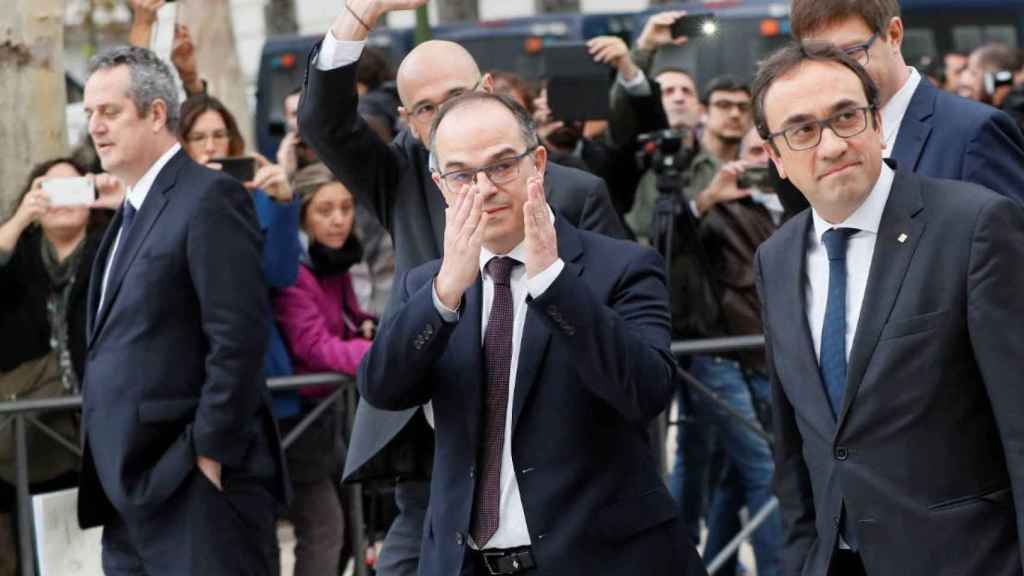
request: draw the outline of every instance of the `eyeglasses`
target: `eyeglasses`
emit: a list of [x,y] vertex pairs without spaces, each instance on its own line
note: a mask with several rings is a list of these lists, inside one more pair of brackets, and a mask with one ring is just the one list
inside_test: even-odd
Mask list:
[[867,66],[870,61],[870,55],[869,50],[870,48],[878,37],[879,33],[875,31],[866,42],[859,44],[843,48],[844,52],[863,66]]
[[215,141],[227,141],[230,135],[224,130],[216,130],[208,134],[201,132],[194,132],[187,134],[186,139],[188,142],[193,144],[203,142],[211,138]]
[[471,185],[476,182],[477,175],[483,172],[492,184],[502,184],[510,182],[518,176],[521,160],[534,152],[534,148],[528,148],[524,153],[508,158],[499,160],[484,167],[454,170],[440,175],[440,177],[449,190],[458,190],[465,186]]
[[447,97],[438,103],[428,102],[423,103],[415,107],[412,111],[413,118],[420,122],[429,122],[436,113],[440,107],[444,105],[447,101],[467,93],[477,90],[483,79],[479,79],[471,88],[456,89],[450,92]]
[[735,108],[739,113],[744,114],[751,112],[751,102],[740,102],[725,100],[719,100],[711,103],[711,106],[725,113],[727,113]]
[[768,135],[770,140],[782,135],[791,150],[795,152],[812,149],[819,145],[824,127],[830,128],[837,137],[847,139],[862,133],[867,127],[867,116],[869,111],[874,111],[874,107],[869,106],[842,110],[822,120],[814,120],[797,124]]

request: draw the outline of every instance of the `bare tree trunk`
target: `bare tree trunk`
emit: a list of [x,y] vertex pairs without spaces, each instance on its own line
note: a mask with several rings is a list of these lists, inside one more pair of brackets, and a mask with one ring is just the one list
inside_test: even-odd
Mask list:
[[11,213],[12,205],[32,166],[39,162],[65,154],[67,150],[65,120],[66,95],[63,55],[63,30],[64,0],[13,0],[13,5],[6,5],[0,13],[0,122],[0,218],[5,220]]
[[537,13],[580,12],[580,0],[536,0],[536,9]]
[[268,0],[265,9],[266,30],[267,36],[282,35],[293,35],[298,33],[297,14],[294,0]]
[[207,81],[208,93],[222,101],[235,117],[249,149],[255,149],[256,142],[253,138],[253,124],[246,89],[246,82],[239,63],[234,35],[230,0],[205,0],[201,2],[181,2],[179,20],[189,27],[196,49],[200,76]]
[[439,22],[477,21],[479,18],[479,11],[478,0],[437,0],[437,12]]

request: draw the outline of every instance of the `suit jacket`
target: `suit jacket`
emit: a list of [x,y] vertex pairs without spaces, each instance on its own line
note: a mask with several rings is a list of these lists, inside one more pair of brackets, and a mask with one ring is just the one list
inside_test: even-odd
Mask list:
[[102,280],[111,248],[121,226],[123,209],[119,210],[100,245],[93,269],[88,297],[87,354],[83,392],[83,461],[78,518],[84,527],[107,524],[118,515],[130,523],[158,518],[162,506],[194,470],[198,454],[220,461],[225,485],[235,475],[264,479],[280,500],[286,499],[287,485],[277,434],[262,373],[262,362],[267,340],[269,316],[261,264],[261,233],[249,193],[231,178],[199,166],[180,151],[162,168],[127,234],[122,236],[109,277],[102,309],[98,307]]
[[990,106],[956,96],[936,88],[923,77],[914,94],[900,127],[891,157],[903,169],[927,176],[972,182],[1009,197],[1024,201],[1024,137],[1015,123],[1008,115]]
[[[368,207],[391,234],[395,251],[397,275],[442,256],[445,202],[440,191],[432,181],[428,164],[429,152],[406,128],[390,143],[383,142],[357,113],[356,64],[325,72],[318,70],[314,62],[320,46],[311,52],[299,113],[300,133],[324,162],[355,196],[358,203]],[[625,233],[611,204],[605,184],[600,178],[582,171],[548,163],[544,190],[551,206],[571,222],[581,228],[620,237]],[[393,414],[381,413],[360,402],[346,466],[346,477],[360,468],[402,430],[416,412],[412,409]],[[387,309],[393,309],[395,301],[393,297]]]
[[[673,362],[669,349],[669,313],[661,261],[653,250],[576,229],[560,218],[556,225],[559,251],[566,268],[538,299],[528,298],[512,415],[511,452],[539,574],[656,574],[704,572],[691,546],[680,546],[676,507],[660,475],[647,434],[647,423],[664,409],[673,394]],[[441,266],[438,260],[407,272],[395,286],[402,305],[384,325],[360,370],[360,391],[368,402],[384,410],[403,410],[433,401],[437,445],[420,568],[422,574],[460,574],[471,518],[478,448],[482,440],[483,394],[486,387],[481,333],[482,283],[479,279],[464,296],[460,321],[446,324],[433,305],[432,281]]]
[[1024,333],[1019,326],[1024,314],[1024,207],[972,184],[933,179],[898,171],[883,214],[848,367],[848,382],[840,416],[834,419],[822,383],[807,321],[805,301],[807,239],[813,224],[809,210],[794,217],[758,250],[757,260],[774,402],[776,482],[786,536],[785,571],[789,576],[825,574],[836,544],[840,513],[845,501],[846,528],[858,543],[867,573],[873,576],[1021,575],[1023,516],[1013,502],[1024,502],[1024,389]]

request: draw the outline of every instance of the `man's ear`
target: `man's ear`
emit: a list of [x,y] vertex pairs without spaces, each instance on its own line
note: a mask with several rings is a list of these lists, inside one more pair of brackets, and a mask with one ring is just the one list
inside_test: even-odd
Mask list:
[[485,73],[481,80],[481,90],[488,93],[493,93],[494,89],[494,81],[492,75],[489,73]]
[[899,16],[891,18],[886,31],[894,49],[900,51],[902,43],[904,39],[904,27],[901,19]]
[[538,175],[539,175],[543,178],[546,172],[547,159],[547,150],[542,146],[538,146],[533,155],[535,169]]
[[431,169],[431,178],[435,184],[441,192],[447,207],[452,205],[449,200],[446,188],[444,185],[439,173],[435,170]]
[[761,144],[774,164],[779,174],[780,178],[787,179],[784,166],[780,155],[774,143],[767,141]]
[[155,99],[149,108],[149,114],[152,120],[153,132],[157,133],[164,129],[167,125],[168,116],[167,113],[168,109],[165,101],[161,99]]

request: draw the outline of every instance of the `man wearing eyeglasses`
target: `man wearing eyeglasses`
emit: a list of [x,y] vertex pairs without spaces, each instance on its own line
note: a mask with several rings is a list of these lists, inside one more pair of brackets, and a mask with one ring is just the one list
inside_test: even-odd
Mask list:
[[432,401],[437,432],[437,449],[420,574],[479,576],[502,574],[592,576],[706,574],[693,546],[681,543],[683,527],[649,446],[648,423],[666,407],[674,388],[667,292],[660,255],[648,248],[574,228],[550,209],[542,192],[548,164],[529,115],[507,96],[475,92],[456,98],[441,108],[431,131],[434,177],[447,202],[443,258],[412,269],[395,283],[401,304],[384,326],[360,369],[360,392],[367,401],[385,410],[402,410]]
[[[311,54],[299,114],[300,134],[354,195],[390,231],[395,251],[396,276],[442,255],[445,214],[444,198],[430,177],[429,152],[423,144],[438,109],[446,100],[468,91],[492,91],[491,75],[482,74],[470,54],[455,43],[434,41],[421,44],[402,61],[396,78],[402,105],[399,112],[408,125],[390,144],[379,139],[357,114],[356,67],[371,28],[390,11],[413,9],[428,0],[348,0],[339,3],[339,14],[321,44]],[[379,411],[360,401],[346,463],[346,478],[399,477],[395,492],[400,513],[388,533],[376,569],[381,576],[410,576],[416,573],[428,487],[423,481],[429,471],[433,450],[432,434],[420,410]],[[553,165],[548,168],[545,193],[552,206],[575,226],[616,236],[624,235],[603,180],[582,171]],[[418,444],[414,446],[393,441],[403,431],[401,438]]]
[[995,109],[954,96],[934,86],[915,69],[907,66],[901,53],[901,45],[905,36],[898,0],[792,0],[790,19],[794,37],[800,41],[817,40],[834,43],[863,66],[879,88],[884,157],[895,159],[899,168],[928,176],[973,182],[1010,197],[1024,201],[1024,137],[1010,116]]
[[755,121],[777,170],[803,193],[810,205],[761,246],[756,258],[773,394],[775,482],[786,534],[785,567],[786,575],[1019,576],[1022,572],[1024,517],[1014,504],[1024,502],[1024,389],[1020,379],[1024,369],[1024,299],[1024,206],[974,184],[922,177],[882,160],[884,135],[878,88],[858,62],[830,43],[812,43],[787,47],[763,62],[754,85]]

